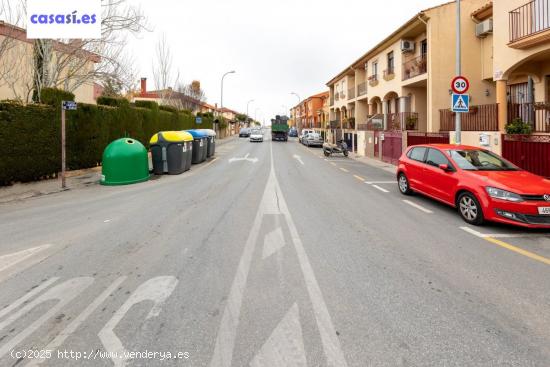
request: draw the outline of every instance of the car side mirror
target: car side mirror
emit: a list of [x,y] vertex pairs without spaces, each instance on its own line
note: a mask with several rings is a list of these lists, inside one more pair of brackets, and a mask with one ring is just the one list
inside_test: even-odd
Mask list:
[[438,166],[441,170],[445,171],[449,171],[450,170],[448,165],[446,164],[439,164],[439,166]]

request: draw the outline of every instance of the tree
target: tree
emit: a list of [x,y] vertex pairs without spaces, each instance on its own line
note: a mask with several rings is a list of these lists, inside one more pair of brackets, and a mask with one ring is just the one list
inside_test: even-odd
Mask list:
[[174,98],[173,86],[178,84],[179,78],[179,72],[174,76],[173,69],[173,56],[167,43],[166,36],[163,34],[157,42],[155,56],[155,58],[152,63],[152,70],[155,84],[159,94],[161,104],[175,107],[181,110],[182,106],[181,103],[178,99]]

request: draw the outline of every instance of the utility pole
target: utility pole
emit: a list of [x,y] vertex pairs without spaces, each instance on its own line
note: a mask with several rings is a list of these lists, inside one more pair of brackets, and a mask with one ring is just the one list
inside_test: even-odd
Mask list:
[[[461,67],[461,21],[460,0],[456,0],[456,76],[462,76]],[[455,115],[455,143],[460,146],[461,143],[461,113],[456,112]]]
[[248,122],[249,118],[249,104],[252,102],[254,102],[254,99],[252,99],[248,101],[247,104],[246,113],[247,123],[250,123]]

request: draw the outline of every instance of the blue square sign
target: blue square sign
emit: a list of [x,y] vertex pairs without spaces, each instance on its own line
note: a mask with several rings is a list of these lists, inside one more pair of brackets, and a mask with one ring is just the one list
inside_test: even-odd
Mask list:
[[452,96],[452,101],[451,110],[454,112],[460,113],[469,112],[469,95],[467,94],[459,94],[453,93]]

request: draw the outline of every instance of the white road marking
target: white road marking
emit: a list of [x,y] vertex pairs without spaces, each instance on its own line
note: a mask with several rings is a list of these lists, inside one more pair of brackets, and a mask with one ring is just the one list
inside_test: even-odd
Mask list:
[[111,219],[108,219],[104,220],[104,223],[108,223],[112,220]]
[[340,171],[341,169],[342,171],[347,173],[348,172],[350,171],[342,167],[340,167]]
[[294,156],[293,154],[293,158],[297,160],[301,165],[304,165],[304,163],[301,158],[301,157],[295,154]]
[[250,154],[251,153],[247,153],[244,157],[240,158],[238,158],[234,157],[229,159],[229,163],[232,163],[236,161],[248,161],[254,163],[256,163],[258,160],[259,159],[255,157],[253,158],[248,158]]
[[[162,305],[172,293],[177,285],[178,281],[174,276],[160,276],[149,280],[138,287],[121,307],[117,311],[98,334],[98,336],[107,351],[117,356],[124,356],[127,351],[118,337],[114,332],[115,328],[132,306],[143,301],[153,301],[153,306],[145,319],[146,320],[159,315]],[[128,360],[121,358],[111,358],[115,366],[125,366]]]
[[397,182],[395,181],[365,181],[365,183],[370,185],[375,184],[393,184]]
[[515,233],[511,234],[499,233],[485,234],[475,230],[469,227],[463,226],[459,228],[471,234],[481,238],[485,238],[489,237],[494,238],[550,238],[550,235],[541,234],[535,233]]
[[431,214],[434,212],[420,205],[408,200],[404,200],[402,201],[409,205],[413,207],[426,213]]
[[373,185],[371,186],[377,189],[382,192],[386,193],[390,192],[389,191],[377,185]]
[[60,278],[56,277],[53,277],[44,282],[39,286],[35,288],[11,304],[7,307],[0,310],[0,319],[10,312],[26,302],[29,299],[33,297],[52,284],[56,282]]
[[[86,308],[83,312],[74,319],[63,331],[57,335],[55,339],[48,344],[44,349],[53,351],[58,349],[69,336],[76,331],[76,330],[90,315],[100,305],[113,293],[126,278],[126,275],[117,279],[90,304]],[[40,364],[47,359],[34,359],[26,365],[27,367],[36,366]]]
[[355,178],[361,181],[364,181],[364,178],[360,176],[356,175],[354,175]]
[[34,247],[13,253],[0,256],[0,271],[2,271],[17,264],[30,257],[50,247],[50,244],[44,244],[46,245],[38,246]]
[[23,316],[37,306],[48,301],[57,300],[59,301],[40,317],[10,340],[0,348],[0,359],[7,353],[39,328],[43,324],[85,289],[94,282],[94,278],[90,277],[78,277],[66,281],[52,288],[45,293],[26,305],[18,311],[14,313],[0,324],[0,330],[4,328]]
[[262,259],[265,259],[281,249],[286,244],[284,238],[283,233],[281,228],[277,228],[266,235],[264,239],[264,243],[262,255]]
[[275,173],[272,146],[270,144],[271,154],[271,167],[269,177],[255,218],[244,248],[222,317],[216,340],[215,347],[210,367],[231,367],[236,335],[240,318],[243,295],[246,285],[254,250],[263,216],[267,214],[283,214],[289,227],[290,233],[307,287],[327,361],[329,367],[348,367],[344,356],[333,324],[321,291],[291,215],[288,209]]
[[299,313],[298,306],[295,302],[284,317],[279,323],[271,335],[250,363],[250,367],[307,367],[307,361],[305,351],[301,326],[299,318]]

